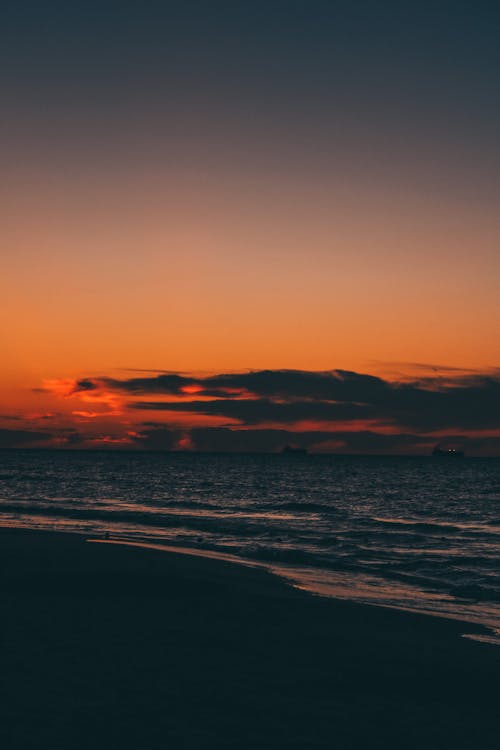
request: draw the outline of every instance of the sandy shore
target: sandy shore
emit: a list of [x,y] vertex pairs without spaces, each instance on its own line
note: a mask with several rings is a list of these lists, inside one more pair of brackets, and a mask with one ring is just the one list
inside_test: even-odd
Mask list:
[[6,750],[38,750],[206,748],[340,748],[497,749],[500,730],[498,695],[500,680],[500,648],[463,639],[459,634],[474,629],[461,623],[309,596],[294,590],[267,573],[222,561],[124,546],[87,543],[82,536],[0,529],[1,601],[1,649],[0,744]]

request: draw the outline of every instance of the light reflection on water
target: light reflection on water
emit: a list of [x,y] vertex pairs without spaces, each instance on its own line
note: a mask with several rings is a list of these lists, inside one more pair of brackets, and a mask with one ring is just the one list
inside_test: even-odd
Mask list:
[[225,553],[270,566],[299,585],[324,594],[458,617],[500,628],[500,459],[469,459],[451,464],[433,459],[213,455],[0,451],[0,523],[31,528],[48,528],[102,535],[107,532],[132,540],[187,546],[200,551]]

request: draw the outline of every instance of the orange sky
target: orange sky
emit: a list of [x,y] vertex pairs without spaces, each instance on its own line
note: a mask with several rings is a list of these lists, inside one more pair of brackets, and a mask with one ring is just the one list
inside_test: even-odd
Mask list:
[[452,195],[429,195],[387,184],[378,192],[374,184],[338,183],[334,176],[320,184],[312,179],[301,187],[272,175],[251,182],[252,174],[219,174],[180,180],[167,174],[143,175],[139,185],[133,173],[119,181],[108,175],[92,174],[71,184],[64,175],[48,173],[37,179],[28,174],[12,182],[3,197],[3,271],[0,281],[2,300],[3,381],[35,385],[41,378],[104,372],[116,367],[218,370],[254,367],[324,369],[336,366],[377,370],[376,361],[428,362],[465,367],[489,367],[499,362],[499,226],[491,205],[465,202]]
[[12,419],[65,412],[64,423],[116,419],[116,415],[88,416],[93,406],[38,390],[46,380],[126,375],[127,369],[212,373],[266,369],[329,370],[338,368],[399,378],[419,363],[489,372],[500,364],[500,226],[498,217],[497,114],[491,93],[497,91],[497,43],[490,35],[490,14],[457,10],[457,25],[450,24],[447,13],[434,8],[430,25],[425,8],[363,8],[348,4],[339,11],[321,2],[313,14],[307,4],[280,16],[256,13],[253,4],[233,4],[233,13],[219,15],[201,4],[194,16],[179,5],[154,19],[140,8],[116,18],[69,5],[66,14],[47,15],[40,35],[41,16],[12,11],[5,37],[6,71],[5,116],[0,124],[1,302],[0,429],[12,429]]
[[[418,363],[488,372],[500,362],[499,227],[492,203],[452,189],[438,194],[443,182],[405,186],[393,175],[376,184],[346,167],[340,175],[309,174],[304,181],[242,167],[235,175],[222,162],[218,173],[168,173],[163,166],[118,175],[105,169],[83,167],[75,181],[54,167],[45,166],[42,174],[17,172],[2,196],[4,259],[0,288],[4,314],[0,322],[3,353],[0,393],[0,429],[49,430],[50,444],[66,446],[70,429],[85,437],[84,447],[133,445],[151,419],[176,431],[175,447],[192,447],[190,428],[242,426],[236,418],[201,414],[129,410],[124,394],[102,390],[71,395],[65,392],[67,380],[104,376],[125,379],[135,370],[159,369],[204,374],[264,369],[330,370],[338,367],[395,379],[434,373],[431,366],[420,370]],[[381,435],[404,431],[404,425],[368,419],[331,422],[327,419],[307,418],[283,425],[264,418],[261,429],[340,431],[374,430]],[[337,449],[342,440],[311,437],[311,444]],[[438,441],[450,432],[445,425],[426,439]],[[411,450],[428,452],[428,443],[422,448],[416,437]],[[491,435],[492,425],[481,426],[483,436]]]

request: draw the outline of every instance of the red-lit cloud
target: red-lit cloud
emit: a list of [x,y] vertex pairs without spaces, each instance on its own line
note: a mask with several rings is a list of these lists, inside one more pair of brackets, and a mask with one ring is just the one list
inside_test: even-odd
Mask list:
[[[436,443],[459,443],[473,454],[500,454],[500,378],[499,371],[426,373],[417,379],[392,380],[352,371],[259,370],[197,376],[169,373],[119,379],[108,376],[48,379],[36,393],[37,399],[56,399],[60,410],[31,412],[3,417],[6,427],[1,430],[0,443],[6,446],[101,447],[178,450],[247,450],[280,451],[286,444],[307,448],[313,452],[370,453],[429,453]],[[47,426],[42,430],[31,429],[34,421]],[[15,430],[7,425],[10,420],[20,428]]]

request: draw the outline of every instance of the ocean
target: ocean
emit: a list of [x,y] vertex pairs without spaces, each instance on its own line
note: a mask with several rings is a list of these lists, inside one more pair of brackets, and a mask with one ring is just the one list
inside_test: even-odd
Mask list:
[[467,620],[488,626],[491,634],[483,639],[500,643],[500,458],[360,457],[326,455],[212,454],[107,451],[85,452],[12,450],[0,452],[0,525],[70,531],[137,542],[181,546],[206,554],[229,554],[245,562],[264,565],[296,585],[319,594]]

